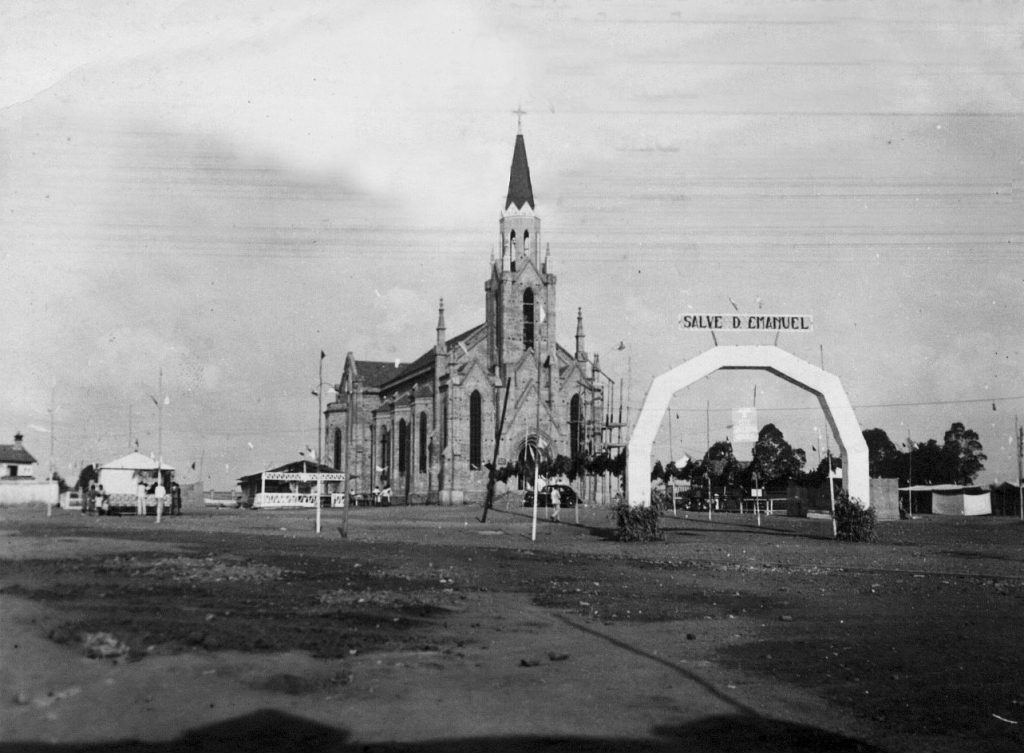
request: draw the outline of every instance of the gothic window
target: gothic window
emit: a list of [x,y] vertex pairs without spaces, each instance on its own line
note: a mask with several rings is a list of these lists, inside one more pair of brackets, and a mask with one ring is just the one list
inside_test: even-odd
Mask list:
[[383,469],[381,473],[381,478],[382,482],[388,482],[391,477],[390,467],[391,459],[391,450],[390,433],[386,428],[381,431],[380,444],[381,465]]
[[516,255],[516,234],[514,229],[510,233],[510,252],[513,259]]
[[582,421],[581,400],[579,394],[574,394],[570,402],[570,457],[575,460],[580,456],[582,446],[583,428]]
[[527,288],[523,295],[523,341],[524,349],[532,348],[534,345],[534,294],[531,288]]
[[409,446],[409,434],[407,422],[401,418],[398,428],[398,453],[397,462],[399,475],[404,475],[407,471],[407,462]]
[[523,236],[523,248],[524,254],[529,254],[530,250],[530,239],[529,230],[525,230]]
[[470,468],[475,470],[481,468],[482,444],[482,416],[481,397],[479,391],[474,390],[470,396],[470,410],[469,433],[470,442],[469,455]]
[[426,412],[421,412],[419,424],[419,440],[418,455],[419,473],[427,473],[427,416]]
[[447,448],[449,441],[449,411],[447,398],[446,394],[443,406],[442,431],[442,449]]
[[334,434],[334,469],[340,469],[342,464],[341,462],[342,444],[342,433],[340,428],[336,428]]

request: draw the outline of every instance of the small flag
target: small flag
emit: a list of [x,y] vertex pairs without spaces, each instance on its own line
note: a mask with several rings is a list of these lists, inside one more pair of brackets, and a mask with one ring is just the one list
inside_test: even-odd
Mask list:
[[992,406],[992,410],[995,411],[996,411],[996,405],[993,401]]
[[616,346],[616,350],[620,351],[625,349],[626,347],[624,341],[620,341],[618,345]]
[[322,350],[321,349],[320,358],[322,361],[325,357],[325,352]]

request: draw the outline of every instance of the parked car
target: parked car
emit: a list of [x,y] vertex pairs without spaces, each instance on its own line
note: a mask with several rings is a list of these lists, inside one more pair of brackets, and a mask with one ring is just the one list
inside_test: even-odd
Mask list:
[[[539,491],[538,498],[538,506],[545,507],[551,506],[550,489],[555,488],[559,489],[560,499],[560,507],[574,507],[578,502],[578,496],[570,486],[559,484],[548,485]],[[524,507],[532,507],[534,499],[534,494],[533,490],[527,490],[524,494]]]

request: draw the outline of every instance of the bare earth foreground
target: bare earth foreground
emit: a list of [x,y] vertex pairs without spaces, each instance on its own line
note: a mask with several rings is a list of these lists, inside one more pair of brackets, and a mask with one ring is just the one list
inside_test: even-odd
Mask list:
[[643,545],[615,543],[607,510],[562,511],[563,524],[540,522],[537,543],[531,543],[529,510],[499,504],[482,525],[478,507],[354,509],[349,539],[340,537],[341,511],[325,511],[322,534],[313,532],[313,513],[191,509],[174,518],[95,517],[35,508],[0,510],[0,751],[516,751],[520,750],[785,751],[1015,751],[1024,747],[1024,525],[1013,519],[921,519],[881,524],[879,544],[834,543],[829,522],[733,515],[665,517],[666,541]]

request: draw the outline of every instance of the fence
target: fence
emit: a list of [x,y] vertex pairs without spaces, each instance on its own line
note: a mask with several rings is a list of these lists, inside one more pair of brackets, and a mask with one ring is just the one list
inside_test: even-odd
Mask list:
[[[318,495],[306,493],[274,493],[260,492],[255,495],[253,507],[266,509],[285,508],[305,508],[316,509]],[[319,496],[321,506],[343,507],[343,494],[323,494]]]

